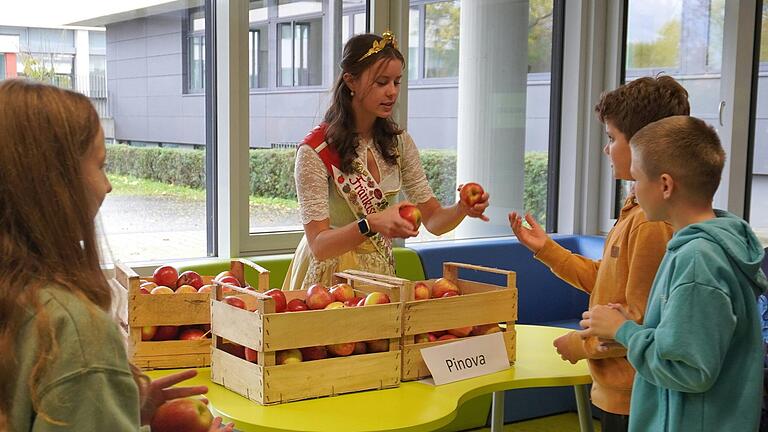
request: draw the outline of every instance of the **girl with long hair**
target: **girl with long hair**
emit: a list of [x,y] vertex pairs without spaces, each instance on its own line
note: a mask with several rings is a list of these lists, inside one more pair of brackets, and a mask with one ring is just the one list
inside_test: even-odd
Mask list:
[[[425,227],[433,234],[440,235],[453,229],[467,216],[488,220],[483,214],[488,205],[488,194],[472,207],[460,202],[444,208],[435,197],[428,183],[420,162],[418,150],[409,134],[400,129],[391,116],[398,97],[404,62],[393,35],[387,32],[382,35],[364,34],[352,37],[344,47],[340,73],[332,91],[331,104],[324,117],[324,122],[307,135],[297,152],[295,175],[297,192],[305,235],[298,247],[282,289],[301,289],[315,283],[329,284],[333,273],[340,270],[356,269],[394,276],[394,261],[390,239],[414,237],[418,234],[412,223],[400,216],[400,208],[413,202],[420,211]],[[395,203],[401,190],[409,201]]]
[[[30,81],[13,79],[0,83],[0,353],[0,430],[25,431],[135,431],[150,422],[157,408],[166,400],[206,393],[207,387],[169,387],[195,375],[196,371],[187,371],[152,382],[128,361],[122,334],[108,313],[113,296],[101,268],[94,223],[99,207],[111,187],[104,171],[106,148],[98,116],[87,97],[74,92]],[[211,430],[219,430],[222,419],[216,419]]]

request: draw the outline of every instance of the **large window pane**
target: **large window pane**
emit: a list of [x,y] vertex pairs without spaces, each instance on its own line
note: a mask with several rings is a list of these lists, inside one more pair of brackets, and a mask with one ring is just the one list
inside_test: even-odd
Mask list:
[[[717,128],[723,34],[724,0],[704,2],[677,0],[629,0],[628,14],[626,76],[626,82],[642,76],[653,76],[659,73],[670,75],[677,79],[688,92],[692,115],[701,118]],[[615,218],[629,190],[629,185],[617,181],[613,217]]]
[[761,238],[764,246],[768,248],[768,206],[765,199],[768,194],[768,3],[764,3],[762,11],[760,53],[760,62],[758,76],[757,101],[755,124],[752,179],[750,209],[749,220],[752,226]]
[[6,19],[0,33],[0,57],[6,78],[21,76],[81,92],[90,98],[99,115],[107,146],[106,172],[114,188],[103,203],[97,222],[99,239],[106,248],[105,258],[133,262],[162,261],[206,256],[209,250],[207,242],[208,220],[206,212],[206,113],[204,80],[205,62],[205,14],[201,8],[168,12],[168,8],[145,1],[140,14],[116,1],[109,14],[99,15],[89,11],[104,10],[105,1],[81,1],[74,10],[67,2],[36,10],[36,2],[14,4],[14,12],[34,18],[15,26]]
[[322,12],[323,4],[322,0],[278,0],[278,17],[285,17],[317,13]]
[[[466,220],[454,231],[440,238],[458,238],[512,234],[506,222],[509,210],[529,211],[545,226],[548,173],[549,114],[553,0],[535,0],[530,2],[500,1],[489,2],[459,1],[428,2],[415,0],[410,3],[409,55],[408,130],[419,148],[428,179],[438,199],[444,204],[456,203],[456,185],[472,181],[481,183],[493,195],[488,213],[491,223]],[[435,239],[426,230],[422,229],[416,241]],[[419,67],[418,59],[423,59],[423,68]]]

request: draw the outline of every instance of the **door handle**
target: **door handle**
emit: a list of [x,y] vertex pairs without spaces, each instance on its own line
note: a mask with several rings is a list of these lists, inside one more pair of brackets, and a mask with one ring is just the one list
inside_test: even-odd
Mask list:
[[719,124],[720,126],[724,126],[723,121],[723,113],[726,103],[723,99],[719,102],[718,109],[718,114]]

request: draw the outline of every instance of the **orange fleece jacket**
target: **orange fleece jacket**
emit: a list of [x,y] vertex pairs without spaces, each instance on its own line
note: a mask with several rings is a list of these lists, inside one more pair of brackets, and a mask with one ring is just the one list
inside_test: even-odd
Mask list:
[[[560,278],[591,295],[589,305],[616,303],[623,304],[633,320],[642,323],[651,286],[659,265],[666,251],[666,245],[673,234],[672,226],[664,222],[649,222],[633,196],[629,195],[614,227],[607,236],[602,259],[595,261],[573,253],[549,239],[535,257],[546,265]],[[591,396],[594,404],[605,411],[616,414],[629,415],[631,390],[634,377],[634,370],[626,358],[626,351],[623,347],[613,348],[606,352],[597,352],[598,338],[581,339],[577,332],[570,332],[567,338],[572,350],[578,353],[579,359],[587,359],[593,380]]]

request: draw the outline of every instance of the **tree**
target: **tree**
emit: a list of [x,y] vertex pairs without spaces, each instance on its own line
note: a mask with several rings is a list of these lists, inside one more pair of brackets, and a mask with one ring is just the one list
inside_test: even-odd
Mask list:
[[660,29],[658,34],[659,36],[654,42],[633,42],[627,44],[627,68],[648,68],[675,67],[679,65],[680,52],[681,24],[680,19],[674,19],[665,23]]

